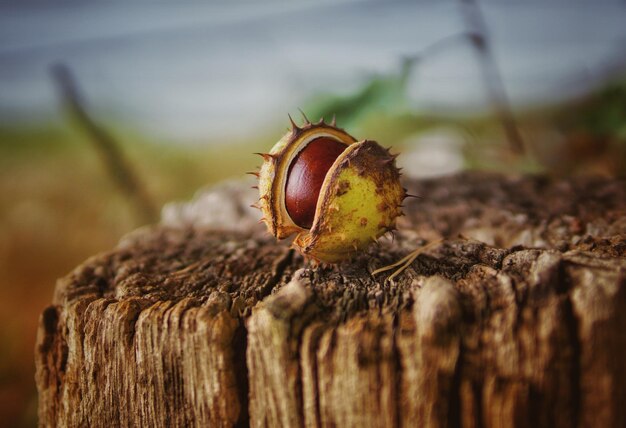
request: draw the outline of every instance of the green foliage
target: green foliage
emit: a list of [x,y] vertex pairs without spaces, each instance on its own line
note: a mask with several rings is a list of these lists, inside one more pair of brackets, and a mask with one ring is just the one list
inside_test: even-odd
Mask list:
[[583,129],[595,135],[626,137],[626,80],[619,80],[610,83],[584,98],[561,109],[556,115],[556,125],[564,129]]
[[406,58],[398,72],[385,75],[373,76],[352,94],[341,96],[330,94],[316,97],[307,104],[306,110],[311,119],[324,118],[329,119],[335,116],[343,128],[351,128],[367,117],[373,112],[382,112],[398,114],[407,112],[406,88],[407,80],[413,68],[414,61]]
[[357,137],[361,136],[401,148],[403,142],[409,138],[414,142],[419,139],[419,134],[438,127],[456,129],[465,136],[464,156],[467,167],[511,172],[565,174],[587,173],[626,176],[626,78],[609,82],[597,90],[577,100],[550,107],[542,107],[516,113],[517,125],[526,141],[526,152],[522,154],[511,153],[501,124],[493,115],[456,117],[419,114],[410,108],[407,97],[407,82],[416,62],[406,59],[397,72],[371,77],[350,94],[316,96],[307,103],[305,111],[312,120],[322,117],[328,120],[335,115],[339,126],[349,130]]

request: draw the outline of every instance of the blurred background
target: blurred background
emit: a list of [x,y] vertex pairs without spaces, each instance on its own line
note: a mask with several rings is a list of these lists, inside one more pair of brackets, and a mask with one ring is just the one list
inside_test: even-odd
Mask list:
[[225,1],[173,3],[59,2],[2,2],[0,10],[0,426],[35,426],[37,399],[33,378],[33,350],[38,314],[51,300],[55,281],[87,257],[111,248],[125,232],[156,220],[165,201],[189,199],[201,187],[226,179],[240,177],[259,163],[251,152],[267,151],[287,129],[289,113],[300,122],[299,108],[312,120],[337,116],[337,123],[358,138],[374,139],[404,154],[399,159],[410,177],[436,176],[470,168],[560,176],[578,174],[626,176],[626,2],[533,1],[298,1]]

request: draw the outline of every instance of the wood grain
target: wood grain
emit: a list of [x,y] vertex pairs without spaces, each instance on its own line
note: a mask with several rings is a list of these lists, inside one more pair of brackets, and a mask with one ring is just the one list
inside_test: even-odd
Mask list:
[[[541,177],[506,177],[490,174],[468,173],[434,180],[407,183],[410,192],[424,198],[409,201],[395,240],[385,240],[354,260],[334,267],[312,267],[284,243],[277,243],[255,224],[256,213],[246,207],[254,197],[241,181],[214,188],[188,204],[166,207],[161,224],[129,234],[113,251],[93,257],[58,282],[52,304],[42,313],[35,355],[41,426],[256,426],[318,427],[355,426],[390,427],[626,427],[626,182],[591,178],[552,180]],[[419,256],[409,269],[392,282],[369,274],[428,241],[443,238],[445,242]]]

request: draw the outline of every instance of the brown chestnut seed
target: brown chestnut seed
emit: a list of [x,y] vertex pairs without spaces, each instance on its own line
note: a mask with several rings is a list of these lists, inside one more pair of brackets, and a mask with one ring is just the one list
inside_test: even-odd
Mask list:
[[330,137],[321,137],[313,140],[302,150],[297,155],[289,167],[287,180],[285,188],[285,205],[288,213],[296,225],[308,229],[312,226],[321,187],[329,169],[337,158],[348,146]]

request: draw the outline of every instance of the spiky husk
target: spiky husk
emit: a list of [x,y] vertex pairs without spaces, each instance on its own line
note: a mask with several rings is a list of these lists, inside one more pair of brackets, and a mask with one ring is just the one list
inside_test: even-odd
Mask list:
[[357,252],[365,249],[385,233],[395,228],[395,220],[401,213],[401,206],[405,193],[400,183],[399,174],[389,153],[375,142],[366,140],[352,145],[341,154],[330,170],[322,186],[313,225],[310,230],[297,236],[294,243],[305,255],[327,263],[334,263],[351,257]]
[[[406,194],[400,183],[400,175],[395,165],[395,157],[374,141],[357,141],[343,130],[320,121],[314,125],[307,120],[304,126],[298,128],[292,120],[292,129],[266,154],[262,154],[264,161],[259,174],[259,207],[263,213],[263,220],[272,234],[280,240],[297,232],[293,245],[305,256],[324,263],[335,263],[348,258],[367,247],[382,235],[395,227],[395,220],[401,213],[401,204]],[[312,140],[326,136],[346,144],[346,149],[335,161],[327,173],[321,188],[314,219],[311,229],[304,229],[293,222],[285,207],[284,192],[289,166],[297,154]]]
[[267,154],[260,154],[263,158],[263,163],[259,172],[259,205],[263,213],[263,219],[271,234],[279,239],[283,239],[293,234],[307,230],[295,224],[287,212],[284,199],[284,192],[289,166],[298,153],[312,140],[324,136],[332,138],[343,143],[347,146],[356,142],[354,138],[341,129],[321,121],[314,124],[307,121],[301,128],[292,121],[292,129],[281,138]]

